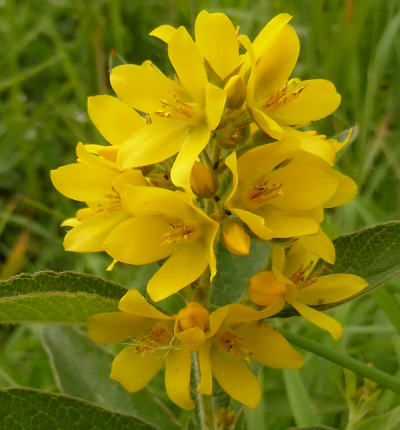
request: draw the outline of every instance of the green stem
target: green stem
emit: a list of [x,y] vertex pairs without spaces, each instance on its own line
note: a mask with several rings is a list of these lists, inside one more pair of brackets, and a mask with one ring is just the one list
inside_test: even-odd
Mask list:
[[[201,430],[217,430],[213,400],[212,395],[207,395],[201,394],[196,388],[197,400],[197,412]],[[193,355],[193,362],[194,376],[196,387],[200,382],[200,370],[199,366],[198,353],[194,352]]]
[[336,364],[341,367],[349,369],[359,375],[375,382],[382,387],[390,390],[400,395],[400,380],[394,376],[386,373],[378,369],[369,366],[362,362],[348,356],[344,354],[329,350],[323,345],[300,336],[285,330],[279,329],[281,333],[288,341],[297,346],[311,352]]

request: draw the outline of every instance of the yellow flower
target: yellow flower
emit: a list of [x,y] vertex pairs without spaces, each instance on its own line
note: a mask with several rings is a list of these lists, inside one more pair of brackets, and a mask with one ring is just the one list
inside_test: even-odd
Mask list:
[[222,228],[220,238],[221,236],[221,241],[225,247],[227,249],[233,254],[241,256],[250,254],[251,241],[250,237],[246,232],[242,225],[234,221],[230,221],[227,225]]
[[[229,18],[224,13],[211,13],[203,10],[196,16],[195,27],[195,43],[205,63],[213,72],[219,80],[225,82],[234,74],[238,71],[242,63],[239,54],[239,45],[236,30]],[[151,32],[150,35],[154,36],[169,44],[176,31],[175,28],[169,25],[162,25]]]
[[153,65],[149,62],[139,65],[124,65],[113,68],[111,76],[111,85],[120,98],[137,110],[150,115],[151,123],[137,132],[124,143],[117,157],[117,166],[124,169],[157,163],[179,153],[171,170],[171,178],[176,186],[189,188],[190,175],[193,164],[210,139],[211,131],[217,127],[224,108],[226,95],[223,90],[208,82],[207,75],[198,48],[184,27],[180,27],[171,35],[168,46],[168,55],[177,75],[179,82],[169,79]]
[[[91,316],[87,319],[88,331],[91,338],[97,343],[103,344],[127,341],[127,346],[117,355],[112,364],[111,378],[118,382],[129,392],[137,392],[144,388],[156,375],[165,364],[165,384],[167,393],[171,400],[180,407],[188,410],[193,409],[195,405],[190,395],[190,382],[192,358],[192,350],[183,344],[174,334],[179,326],[184,326],[180,332],[185,334],[198,324],[203,327],[204,319],[208,319],[208,313],[204,308],[196,311],[200,316],[189,321],[185,313],[193,313],[193,303],[181,311],[179,316],[173,316],[165,315],[147,302],[137,290],[129,290],[119,302],[119,312],[104,313]],[[186,336],[190,338],[190,334]]]
[[336,110],[340,104],[341,98],[332,83],[322,79],[306,80],[302,81],[297,78],[289,79],[299,55],[299,42],[296,32],[288,23],[292,17],[287,14],[280,14],[271,20],[258,35],[252,44],[246,43],[246,39],[242,39],[248,52],[247,63],[251,67],[248,81],[246,101],[253,118],[260,128],[273,138],[280,139],[285,135],[285,126],[302,126],[327,116]]
[[252,360],[264,365],[275,368],[282,368],[297,369],[303,365],[303,357],[291,347],[284,337],[262,320],[275,314],[280,309],[273,305],[260,311],[238,304],[232,304],[218,309],[209,316],[209,329],[206,333],[206,340],[199,349],[199,360],[201,376],[198,392],[211,396],[212,390],[212,377],[214,376],[222,388],[233,398],[251,408],[255,408],[261,399],[261,389],[257,378],[248,366]]
[[148,185],[141,172],[142,171],[132,169],[122,172],[117,169],[114,160],[117,148],[78,143],[76,150],[77,156],[77,163],[70,164],[51,171],[51,179],[56,189],[65,196],[78,201],[85,202],[89,207],[84,209],[84,212],[79,211],[76,219],[70,219],[62,224],[74,227],[65,235],[64,246],[66,250],[77,252],[95,252],[104,250],[103,243],[106,236],[113,228],[129,216],[121,204],[120,193],[124,184],[141,185]]
[[340,302],[354,296],[368,286],[367,282],[358,276],[350,274],[330,274],[324,275],[322,271],[311,274],[316,262],[313,254],[310,254],[303,246],[303,250],[295,249],[286,256],[283,247],[274,247],[272,255],[272,272],[267,270],[259,272],[250,279],[248,288],[252,302],[259,306],[268,306],[272,304],[279,307],[279,303],[283,307],[285,302],[295,308],[300,315],[319,327],[328,331],[335,340],[340,338],[343,330],[341,324],[331,317],[317,310],[311,306]]
[[130,217],[117,225],[108,235],[105,241],[104,246],[107,253],[117,260],[125,263],[139,265],[151,263],[169,257],[148,283],[147,290],[152,300],[159,301],[173,294],[198,279],[209,265],[212,279],[216,272],[216,264],[213,246],[219,225],[193,205],[189,196],[181,192],[175,192],[160,188],[125,185],[121,194],[122,204]]
[[257,147],[247,152],[236,161],[236,153],[227,156],[226,163],[233,175],[233,184],[231,193],[225,203],[226,207],[248,225],[254,234],[265,240],[315,234],[319,231],[319,225],[323,218],[323,208],[338,206],[354,198],[357,188],[354,182],[349,178],[332,169],[328,163],[321,158],[300,149],[297,140],[288,137],[284,140]]

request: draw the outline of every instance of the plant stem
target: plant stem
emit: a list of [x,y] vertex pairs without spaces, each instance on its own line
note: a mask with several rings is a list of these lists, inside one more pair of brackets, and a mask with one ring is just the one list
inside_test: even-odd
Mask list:
[[[196,388],[197,400],[197,412],[201,430],[217,430],[217,424],[216,424],[214,407],[212,395],[207,395],[201,394]],[[193,362],[194,376],[196,387],[200,381],[200,371],[198,357],[198,353],[194,351],[193,356]]]
[[344,368],[351,370],[357,374],[373,381],[382,387],[390,390],[400,395],[400,381],[397,377],[388,374],[378,369],[372,367],[347,355],[334,351],[329,350],[325,346],[285,330],[279,328],[279,332],[292,344],[311,352],[332,362]]

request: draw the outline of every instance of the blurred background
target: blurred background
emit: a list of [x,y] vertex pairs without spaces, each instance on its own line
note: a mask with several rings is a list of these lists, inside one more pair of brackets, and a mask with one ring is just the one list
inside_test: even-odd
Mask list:
[[[355,179],[359,186],[359,195],[353,202],[326,215],[339,233],[350,232],[368,225],[400,218],[400,2],[396,0],[89,0],[0,0],[0,229],[0,279],[6,279],[20,272],[33,272],[46,269],[86,272],[105,277],[128,286],[145,278],[147,273],[122,266],[112,272],[105,272],[110,260],[106,255],[65,253],[62,244],[64,232],[59,226],[63,219],[73,215],[80,205],[62,196],[53,188],[49,178],[49,170],[74,161],[76,142],[105,143],[87,117],[86,100],[91,95],[112,93],[108,79],[111,50],[131,64],[150,59],[165,72],[171,72],[164,44],[147,34],[160,24],[184,25],[192,31],[195,17],[201,9],[224,12],[253,39],[267,21],[280,12],[290,12],[301,42],[300,58],[294,75],[303,78],[324,78],[333,81],[342,97],[342,104],[334,116],[314,124],[318,131],[330,137],[357,125],[356,139],[339,155],[338,168]],[[372,294],[342,306],[332,313],[346,326],[345,336],[335,345],[325,334],[305,322],[298,329],[306,335],[393,374],[398,371],[400,356],[400,336]],[[0,326],[0,386],[23,385],[56,390],[44,351],[29,326]],[[336,367],[310,355],[301,375],[314,412],[325,424],[345,428],[351,403],[345,389],[351,378]],[[264,369],[265,403],[245,416],[251,429],[284,429],[294,424],[281,373],[270,369]],[[399,399],[390,393],[382,393],[368,410],[371,416],[391,414]],[[372,427],[353,427],[366,430],[400,428],[400,422],[395,420],[387,427],[372,421]],[[397,294],[399,282],[393,282],[385,287],[400,311]],[[364,393],[376,389],[363,385]]]

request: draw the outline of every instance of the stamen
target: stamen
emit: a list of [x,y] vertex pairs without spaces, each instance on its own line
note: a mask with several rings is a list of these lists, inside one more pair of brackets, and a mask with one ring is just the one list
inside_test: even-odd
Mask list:
[[260,205],[279,196],[284,195],[281,189],[283,185],[282,183],[278,184],[273,184],[269,187],[268,184],[269,180],[267,179],[263,184],[250,188],[248,195],[249,200],[253,203],[256,203]]
[[305,88],[305,86],[300,85],[301,79],[295,78],[290,80],[265,101],[264,108],[271,110],[276,110],[283,106],[293,101]]
[[226,351],[235,355],[245,360],[249,364],[251,365],[251,361],[250,357],[252,353],[241,341],[245,338],[240,336],[239,336],[227,329],[219,338],[219,343]]
[[145,353],[157,351],[155,350],[171,349],[171,344],[172,336],[171,332],[164,327],[155,327],[152,331],[138,339],[134,339],[130,344],[135,345],[136,353],[141,353],[144,357]]
[[173,222],[169,222],[173,232],[165,233],[162,237],[166,239],[162,242],[161,246],[170,245],[172,244],[190,240],[198,237],[198,231],[196,227],[192,224],[183,221],[177,223]]
[[322,275],[326,271],[331,270],[326,266],[324,266],[319,270],[307,278],[307,274],[312,267],[314,263],[312,260],[310,263],[306,265],[301,267],[298,271],[291,275],[289,279],[296,285],[299,290],[308,286],[316,282],[318,277]]
[[165,100],[161,100],[161,102],[163,109],[154,113],[162,117],[179,121],[187,122],[191,124],[198,123],[199,117],[195,104],[185,102],[174,92],[175,104],[169,102]]

